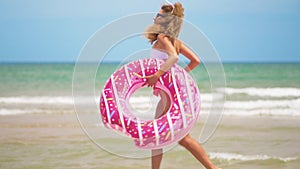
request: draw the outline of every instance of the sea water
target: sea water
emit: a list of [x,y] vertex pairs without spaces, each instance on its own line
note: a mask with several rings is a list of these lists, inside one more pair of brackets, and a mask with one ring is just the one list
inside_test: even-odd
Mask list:
[[[260,119],[267,120],[265,124],[270,123],[267,128],[263,126],[264,122],[258,123],[257,129],[245,129],[245,124],[239,123],[235,126],[230,127],[230,123],[219,126],[218,130],[222,132],[221,137],[223,141],[214,140],[207,143],[210,157],[217,163],[225,168],[234,168],[252,166],[247,168],[277,168],[296,168],[300,166],[299,159],[300,151],[298,146],[300,141],[299,133],[300,129],[300,64],[288,63],[228,63],[223,64],[226,77],[226,85],[216,89],[225,92],[226,100],[224,104],[223,118],[238,121],[245,121],[245,119]],[[89,141],[83,142],[76,142],[76,137],[63,140],[60,148],[65,149],[63,142],[73,143],[77,148],[65,150],[77,154],[74,156],[63,156],[64,152],[55,152],[66,158],[64,162],[60,158],[55,166],[45,159],[52,158],[53,152],[40,152],[43,146],[37,137],[38,145],[23,145],[14,140],[14,137],[3,137],[7,131],[12,135],[18,132],[17,128],[22,128],[22,133],[37,127],[39,131],[45,130],[41,126],[33,124],[49,123],[47,130],[56,120],[50,120],[30,121],[26,123],[28,130],[24,130],[18,121],[23,121],[29,117],[47,118],[73,116],[75,113],[72,92],[72,83],[74,64],[39,64],[35,63],[17,64],[0,64],[0,118],[2,122],[1,153],[1,162],[4,168],[23,168],[15,164],[21,163],[25,168],[29,166],[36,168],[66,168],[61,166],[65,162],[72,168],[82,168],[90,166],[82,160],[78,166],[73,160],[91,157],[87,162],[94,168],[114,168],[115,163],[105,163],[102,167],[96,163],[98,159],[91,154],[95,150],[90,147],[86,150],[78,148],[80,144],[86,145]],[[204,65],[193,71],[201,93],[201,114],[209,114],[212,98],[210,80]],[[101,65],[93,77],[95,82],[95,105],[99,102],[101,90],[106,81],[119,65],[108,63]],[[134,109],[142,111],[150,106],[151,98],[142,92],[138,95],[134,95],[130,102]],[[243,136],[238,145],[232,145],[236,141],[232,133],[236,131],[236,139],[243,133],[247,133],[255,131],[255,135],[250,136],[263,139],[256,142]],[[22,156],[40,155],[35,165],[29,165],[30,163],[21,160]],[[167,159],[178,158],[184,153],[182,149],[169,152]],[[273,134],[269,140],[264,136],[269,133],[280,133],[286,138],[283,143]],[[254,151],[249,148],[252,144],[266,150],[262,151]],[[135,168],[129,166],[135,162],[126,159],[125,168]],[[79,90],[85,91],[85,76],[83,76],[82,86]],[[52,145],[47,144],[45,150],[56,150]],[[138,163],[140,168],[147,168],[149,164]],[[105,158],[114,159],[113,155],[105,154]],[[271,149],[280,143],[278,151]],[[170,164],[165,164],[166,167],[173,168],[177,167]],[[185,161],[188,166],[191,156]],[[71,121],[75,127],[78,121]],[[273,121],[280,122],[273,125]],[[33,159],[26,157],[29,161]],[[298,147],[289,147],[290,145]]]
[[[223,114],[243,116],[254,115],[269,115],[300,116],[300,64],[223,64],[226,77],[226,86],[222,86],[225,90],[226,99],[225,106],[226,110]],[[53,106],[73,105],[72,87],[72,83],[74,64],[0,64],[0,102],[1,106],[0,115],[8,115],[26,113],[37,113],[39,105],[45,105],[43,111],[58,113],[57,111],[50,108]],[[206,75],[205,68],[200,66],[200,68],[193,71],[194,75],[195,73],[200,74],[196,80],[199,84],[199,88],[201,93],[202,106],[202,110],[207,109],[212,98],[210,91],[210,87],[209,77]],[[101,89],[111,74],[118,66],[114,64],[102,64],[95,76],[95,100],[99,99]],[[143,93],[142,93],[131,100],[137,103],[135,106],[142,109],[149,104],[149,96],[143,97]],[[82,90],[85,91],[85,79],[82,79]],[[28,105],[35,105],[36,109],[27,109]]]

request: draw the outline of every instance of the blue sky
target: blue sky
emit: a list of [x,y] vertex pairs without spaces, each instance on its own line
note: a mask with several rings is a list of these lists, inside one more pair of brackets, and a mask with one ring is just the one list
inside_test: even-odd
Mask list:
[[[97,0],[76,1],[72,0],[0,0],[0,62],[74,62],[78,56],[81,49],[90,36],[99,29],[110,22],[124,16],[136,13],[145,12],[156,12],[164,1],[154,0],[149,1],[133,0],[124,1],[118,0],[101,1]],[[222,61],[227,62],[300,62],[300,0],[225,0],[183,0],[181,1],[185,8],[185,19],[197,26],[210,40],[215,47]]]

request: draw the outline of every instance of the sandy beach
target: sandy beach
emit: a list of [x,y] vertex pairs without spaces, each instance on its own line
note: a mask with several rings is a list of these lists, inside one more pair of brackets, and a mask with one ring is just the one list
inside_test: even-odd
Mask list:
[[[74,168],[127,169],[150,168],[150,159],[132,159],[120,157],[106,152],[93,143],[82,130],[75,113],[69,114],[30,114],[14,116],[2,116],[0,119],[1,136],[0,143],[0,168]],[[300,154],[299,150],[300,144],[300,118],[254,117],[224,116],[214,135],[204,145],[204,146],[214,162],[225,169],[233,169],[244,168],[242,169],[259,168],[267,169],[275,168],[279,169],[296,168],[300,166]],[[177,147],[165,153],[162,168],[166,169],[189,168],[193,169],[202,167],[189,153],[178,145]],[[197,136],[199,133],[196,125],[191,134]]]

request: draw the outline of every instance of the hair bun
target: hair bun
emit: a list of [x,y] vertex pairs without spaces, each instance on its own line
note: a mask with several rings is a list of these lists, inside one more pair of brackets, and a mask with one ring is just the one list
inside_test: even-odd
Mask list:
[[181,18],[184,17],[184,9],[181,3],[179,2],[178,2],[174,4],[173,15],[174,15]]

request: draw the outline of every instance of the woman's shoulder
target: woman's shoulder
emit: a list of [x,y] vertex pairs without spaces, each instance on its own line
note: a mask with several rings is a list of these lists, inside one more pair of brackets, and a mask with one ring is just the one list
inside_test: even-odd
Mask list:
[[180,47],[183,43],[180,39],[176,39],[175,41]]
[[180,53],[181,49],[183,44],[181,40],[177,39],[175,39],[175,41],[174,46],[178,54]]

